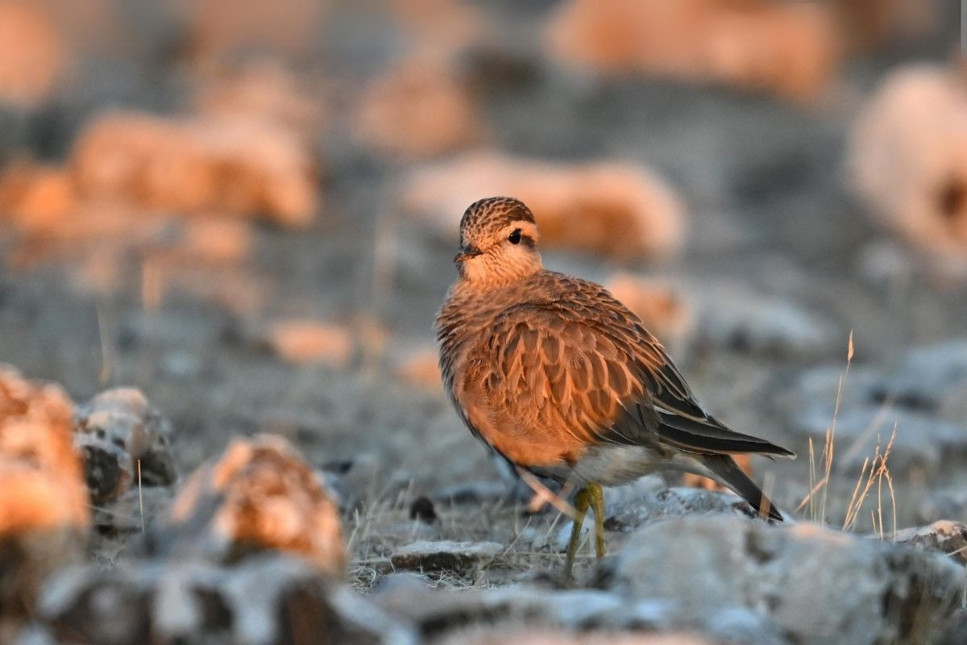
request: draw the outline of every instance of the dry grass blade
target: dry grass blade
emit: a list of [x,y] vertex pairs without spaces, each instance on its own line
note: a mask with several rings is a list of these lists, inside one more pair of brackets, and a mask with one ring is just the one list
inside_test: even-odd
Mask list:
[[[854,354],[853,330],[851,330],[848,339],[846,366],[839,379],[832,421],[826,432],[823,450],[823,464],[824,476],[819,482],[813,483],[815,476],[814,457],[811,440],[810,444],[810,490],[797,507],[797,511],[801,509],[808,503],[810,507],[810,518],[814,521],[824,521],[826,514],[828,487],[833,466],[836,424],[850,367]],[[815,494],[822,492],[820,500],[818,518],[817,518],[813,501]]]
[[872,461],[866,458],[849,503],[843,525],[843,530],[847,531],[853,528],[863,505],[874,485],[878,487],[878,512],[872,510],[874,531],[878,530],[880,537],[884,537],[883,531],[882,508],[882,481],[886,479],[892,502],[893,522],[893,533],[896,534],[896,510],[895,493],[891,477],[887,465],[890,454],[894,445],[897,431],[897,424],[895,423],[890,439],[881,453],[881,444],[878,438]]

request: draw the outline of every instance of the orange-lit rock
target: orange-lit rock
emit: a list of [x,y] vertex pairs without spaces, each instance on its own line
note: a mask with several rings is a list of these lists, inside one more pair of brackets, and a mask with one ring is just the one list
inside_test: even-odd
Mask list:
[[71,163],[74,177],[81,195],[99,199],[117,199],[150,209],[193,212],[215,211],[265,217],[284,226],[304,226],[312,219],[317,207],[315,165],[302,140],[289,130],[257,119],[204,117],[170,118],[130,112],[119,112],[100,116],[81,134],[73,149]]
[[423,54],[442,60],[451,58],[456,54],[482,42],[488,37],[488,26],[480,9],[470,3],[459,0],[389,0],[390,7],[406,34],[410,36],[414,46]]
[[325,115],[321,96],[315,96],[306,89],[307,80],[299,78],[279,62],[264,61],[226,70],[211,76],[203,76],[199,79],[195,97],[195,109],[198,113],[218,118],[230,118],[243,117],[285,127],[294,133],[307,138],[315,137],[324,125]]
[[480,198],[495,195],[509,195],[523,200],[536,215],[544,248],[563,248],[603,254],[625,260],[652,260],[674,255],[681,247],[684,235],[683,207],[679,199],[667,184],[644,168],[630,163],[604,162],[569,164],[519,159],[492,153],[474,153],[413,173],[402,189],[403,209],[429,222],[449,239],[457,236],[460,216],[470,204]]
[[641,318],[647,328],[666,346],[679,347],[691,333],[694,326],[693,313],[691,307],[678,291],[666,284],[656,280],[643,278],[624,272],[620,272],[609,279],[604,286],[617,298]]
[[346,328],[311,320],[293,319],[274,323],[268,333],[268,341],[273,350],[281,357],[287,361],[298,364],[326,364],[338,367],[348,364],[355,350],[355,343],[352,335]]
[[950,258],[967,259],[967,75],[963,71],[927,65],[901,67],[886,78],[857,121],[850,138],[848,164],[852,186],[876,221],[922,250]]
[[482,129],[478,121],[475,104],[468,89],[447,64],[424,58],[410,59],[375,81],[366,91],[359,106],[356,132],[361,141],[378,152],[403,157],[427,157],[463,148],[480,139]]
[[0,536],[11,536],[31,530],[68,529],[83,532],[88,527],[89,513],[80,463],[71,443],[71,419],[73,404],[67,395],[56,385],[35,383],[25,379],[12,367],[0,365],[0,481]]
[[230,265],[238,263],[247,258],[253,244],[253,232],[249,223],[233,218],[215,215],[179,221],[171,227],[178,230],[167,243],[158,245],[151,257],[168,267],[194,265]]
[[442,381],[439,367],[438,350],[428,347],[408,352],[401,357],[396,364],[394,371],[397,377],[407,383],[429,390],[442,391]]
[[943,13],[940,0],[836,0],[834,4],[840,15],[843,23],[841,31],[854,47],[860,49],[871,49],[906,40],[926,37],[930,34],[938,35],[936,31],[940,24]]
[[0,573],[0,633],[6,620],[21,618],[33,611],[33,602],[44,579],[58,568],[83,556],[86,546],[86,534],[90,524],[90,510],[80,462],[72,444],[71,427],[72,402],[59,386],[27,381],[14,368],[0,364],[0,547],[4,560]]
[[43,164],[21,161],[8,164],[0,169],[0,222],[9,219],[16,227],[29,232],[40,233],[57,228],[63,220],[76,206],[76,193],[69,173],[63,169]]
[[277,0],[270,2],[263,0],[189,0],[180,3],[185,19],[185,53],[200,66],[233,59],[252,51],[277,53],[292,58],[302,58],[312,51],[319,41],[323,21],[329,3],[323,0]]
[[837,64],[839,47],[833,10],[825,4],[754,0],[568,0],[558,6],[546,29],[546,43],[550,56],[575,66],[606,73],[636,73],[675,78],[696,82],[722,83],[803,100],[815,98],[828,84]]
[[0,103],[27,109],[45,100],[54,90],[64,74],[68,59],[66,48],[52,18],[37,4],[7,0],[0,2]]
[[200,551],[208,558],[221,562],[233,561],[246,554],[262,551],[283,551],[304,557],[321,572],[339,577],[344,575],[346,555],[341,533],[338,508],[319,473],[310,468],[283,438],[270,435],[262,435],[250,440],[235,439],[221,457],[200,467],[188,480],[173,504],[168,523],[177,541],[180,534],[186,550]]

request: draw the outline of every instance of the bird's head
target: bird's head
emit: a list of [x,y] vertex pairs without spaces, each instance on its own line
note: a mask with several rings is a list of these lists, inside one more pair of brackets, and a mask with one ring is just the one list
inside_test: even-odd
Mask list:
[[521,201],[508,197],[492,197],[479,200],[467,208],[460,222],[460,250],[454,260],[458,268],[461,280],[467,285],[484,290],[506,285],[543,269],[542,260],[537,248],[538,232],[534,217],[529,208]]

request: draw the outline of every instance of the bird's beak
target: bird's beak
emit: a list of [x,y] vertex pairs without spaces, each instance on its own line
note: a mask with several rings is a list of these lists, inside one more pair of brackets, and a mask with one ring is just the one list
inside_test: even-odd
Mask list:
[[471,258],[481,255],[482,251],[476,247],[471,245],[460,247],[460,252],[454,257],[454,263],[459,264]]

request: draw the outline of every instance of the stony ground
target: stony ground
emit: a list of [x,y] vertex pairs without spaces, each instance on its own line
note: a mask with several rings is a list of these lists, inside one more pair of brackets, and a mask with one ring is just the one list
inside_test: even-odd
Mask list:
[[[920,44],[912,51],[850,60],[832,90],[815,105],[801,106],[725,88],[572,76],[534,61],[532,47],[467,64],[475,83],[490,82],[480,105],[492,146],[516,155],[564,160],[612,158],[643,162],[667,179],[688,206],[687,242],[679,258],[654,265],[551,250],[544,254],[547,266],[604,282],[620,269],[658,278],[675,290],[693,312],[694,326],[674,349],[681,369],[706,407],[731,426],[775,441],[800,453],[793,463],[752,462],[753,471],[789,515],[840,529],[845,523],[864,460],[897,429],[888,465],[892,487],[877,479],[848,531],[881,534],[942,519],[967,521],[967,407],[967,302],[963,284],[933,277],[901,243],[873,224],[850,195],[842,164],[851,126],[885,70],[916,55],[944,61],[950,40]],[[527,490],[502,476],[485,449],[463,428],[437,384],[401,376],[399,364],[408,355],[432,349],[431,321],[452,278],[453,241],[400,214],[399,189],[410,164],[390,161],[354,144],[346,133],[352,110],[340,105],[340,94],[395,55],[354,36],[379,33],[380,26],[361,27],[344,16],[358,31],[331,26],[329,83],[334,90],[331,123],[315,144],[326,168],[320,186],[326,204],[307,229],[292,230],[261,223],[251,225],[251,251],[228,267],[162,265],[155,275],[139,251],[113,256],[119,278],[110,290],[93,287],[83,276],[99,249],[72,249],[18,264],[26,242],[16,230],[0,227],[0,358],[30,377],[57,381],[80,403],[111,385],[136,385],[172,423],[175,466],[183,477],[236,437],[271,431],[289,439],[311,464],[327,472],[340,495],[350,583],[364,595],[398,582],[399,554],[419,539],[479,543],[484,563],[425,572],[429,587],[489,587],[554,578],[564,560],[560,548],[570,522],[551,509],[529,512]],[[4,159],[27,150],[56,161],[77,133],[75,112],[114,102],[178,103],[178,73],[152,71],[129,65],[111,79],[90,62],[88,97],[67,96],[39,115],[4,113],[4,128],[25,128],[20,147],[5,142]],[[609,494],[608,548],[618,554],[635,527],[659,515],[714,509],[743,514],[730,496],[665,488],[665,482],[652,478]],[[286,362],[264,338],[268,325],[286,318],[322,319],[351,332],[352,353],[342,364]],[[824,471],[823,443],[835,416],[838,425],[829,486],[800,506]],[[127,533],[95,539],[93,556],[110,563],[125,556]],[[492,14],[536,25],[540,12],[497,2]],[[579,583],[596,579],[587,544],[576,575]],[[837,387],[848,368],[837,413]]]

